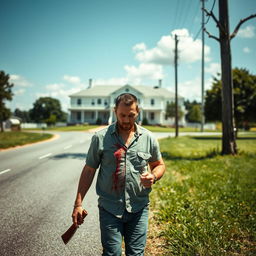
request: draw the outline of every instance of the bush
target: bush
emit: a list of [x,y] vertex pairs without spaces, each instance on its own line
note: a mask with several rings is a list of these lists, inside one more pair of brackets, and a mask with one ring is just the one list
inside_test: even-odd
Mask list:
[[147,118],[145,116],[142,121],[142,125],[148,125],[149,123]]

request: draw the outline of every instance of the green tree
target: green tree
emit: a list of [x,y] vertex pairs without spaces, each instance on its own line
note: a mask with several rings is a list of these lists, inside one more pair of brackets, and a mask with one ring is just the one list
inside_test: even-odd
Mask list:
[[189,101],[185,101],[185,107],[187,111],[187,113],[185,117],[188,122],[193,122],[200,123],[201,121],[201,104],[196,101],[191,102]]
[[13,96],[12,90],[13,84],[10,84],[9,81],[9,75],[4,72],[5,71],[0,71],[0,120],[1,132],[3,132],[3,122],[9,118],[11,114],[11,112],[5,105],[5,100],[12,100],[12,96]]
[[[234,111],[235,121],[237,127],[248,129],[249,128],[249,124],[256,121],[256,76],[249,73],[249,71],[245,69],[234,68],[233,73]],[[221,95],[222,85],[221,80],[215,77],[212,88],[206,92],[205,111],[206,120],[211,121],[221,121]]]
[[[174,118],[175,116],[175,103],[173,102],[169,103],[166,106],[166,115],[167,117],[171,117]],[[179,121],[184,115],[184,112],[182,111],[180,106],[178,106],[178,117]]]
[[18,108],[15,109],[13,114],[17,117],[18,117],[23,121],[21,122],[25,122],[27,123],[31,121],[30,115],[29,111],[23,111]]
[[66,113],[64,113],[61,109],[61,105],[58,99],[56,99],[49,97],[40,97],[39,99],[34,102],[33,107],[30,111],[30,115],[31,119],[37,123],[41,123],[44,122],[50,124],[54,124],[59,121],[66,121]]

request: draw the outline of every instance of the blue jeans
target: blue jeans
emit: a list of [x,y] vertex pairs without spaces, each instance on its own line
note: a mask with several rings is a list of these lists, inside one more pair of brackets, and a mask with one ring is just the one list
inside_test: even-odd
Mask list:
[[101,240],[103,248],[103,256],[121,256],[122,252],[122,240],[124,237],[125,246],[125,250],[126,256],[143,256],[146,243],[148,223],[148,205],[140,211],[136,213],[129,213],[125,211],[121,219],[104,210],[102,207],[99,207],[99,212],[101,235]]

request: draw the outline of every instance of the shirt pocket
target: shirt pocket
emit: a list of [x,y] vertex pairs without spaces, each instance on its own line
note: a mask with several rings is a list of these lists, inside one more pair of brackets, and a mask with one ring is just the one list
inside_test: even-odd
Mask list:
[[139,151],[138,153],[137,151],[131,159],[131,163],[133,167],[133,171],[135,172],[142,173],[148,170],[148,162],[151,157],[151,154],[146,152],[143,152]]

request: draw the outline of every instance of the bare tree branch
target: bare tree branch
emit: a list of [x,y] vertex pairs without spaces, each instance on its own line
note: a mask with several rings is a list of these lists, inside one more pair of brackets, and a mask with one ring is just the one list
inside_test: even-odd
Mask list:
[[219,43],[220,41],[221,40],[217,37],[212,35],[204,28],[204,32],[206,32],[206,34],[210,37],[208,38],[212,38],[218,41]]
[[205,12],[206,12],[207,16],[211,16],[214,20],[216,24],[216,26],[220,28],[223,33],[225,33],[225,31],[216,17],[212,11],[210,12],[208,11],[204,8],[201,9]]
[[245,18],[240,20],[240,22],[239,22],[234,30],[234,31],[230,36],[230,40],[234,38],[237,34],[239,30],[241,25],[248,20],[256,17],[256,14],[253,14]]

